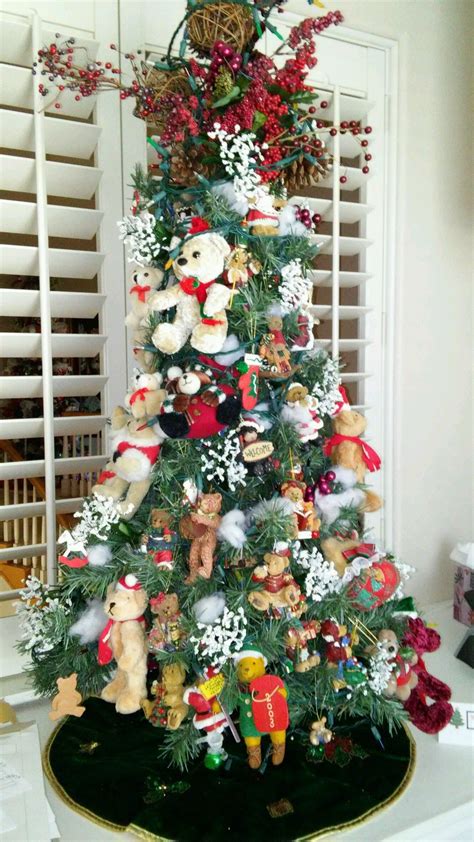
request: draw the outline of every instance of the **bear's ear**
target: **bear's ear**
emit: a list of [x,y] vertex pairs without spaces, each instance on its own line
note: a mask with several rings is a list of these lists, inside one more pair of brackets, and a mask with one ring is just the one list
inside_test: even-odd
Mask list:
[[231,249],[230,245],[227,242],[220,234],[210,233],[208,236],[209,240],[220,253],[223,258],[226,258],[230,255]]
[[183,370],[178,366],[172,366],[167,370],[166,375],[166,377],[168,381],[170,381],[180,377],[183,373]]

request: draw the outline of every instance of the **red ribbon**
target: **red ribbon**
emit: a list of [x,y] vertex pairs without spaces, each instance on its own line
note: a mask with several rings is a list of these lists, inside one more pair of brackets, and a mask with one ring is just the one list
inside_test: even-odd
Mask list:
[[131,407],[138,400],[145,401],[145,396],[150,391],[146,386],[135,391],[130,397],[130,402]]
[[99,485],[104,483],[107,479],[111,479],[115,477],[116,477],[116,473],[112,471],[108,470],[103,470],[100,474],[97,481]]
[[362,450],[362,457],[369,471],[372,472],[381,468],[381,459],[374,449],[358,437],[348,436],[340,434],[335,434],[325,442],[323,450],[325,455],[330,457],[333,450],[336,446],[346,441],[354,442],[360,446]]
[[352,562],[355,558],[359,557],[363,557],[368,559],[372,557],[376,552],[376,548],[375,544],[365,543],[361,543],[355,547],[344,551],[343,550],[342,554],[347,561]]
[[134,293],[138,295],[138,300],[145,303],[145,294],[153,288],[149,285],[141,285],[137,284],[132,286],[128,294],[132,294]]
[[[104,666],[110,663],[113,658],[113,652],[109,642],[111,635],[113,625],[118,622],[123,622],[110,618],[101,633],[98,642],[98,662],[100,666]],[[141,623],[145,623],[144,615],[139,617],[135,620]],[[122,621],[126,623],[130,621]]]
[[196,278],[190,276],[188,277],[183,277],[179,282],[181,289],[188,295],[195,295],[201,307],[201,319],[203,324],[209,325],[217,325],[222,323],[221,321],[210,317],[206,317],[203,312],[203,305],[206,300],[208,288],[215,281],[211,281],[206,284],[197,280]]
[[191,224],[188,231],[188,235],[194,235],[206,231],[210,229],[210,225],[206,220],[199,216],[191,217]]

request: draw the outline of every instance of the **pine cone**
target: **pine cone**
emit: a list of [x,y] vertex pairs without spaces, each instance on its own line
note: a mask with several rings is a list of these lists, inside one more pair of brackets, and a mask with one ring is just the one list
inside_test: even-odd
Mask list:
[[171,168],[170,173],[173,179],[176,183],[191,186],[197,182],[196,173],[204,175],[208,175],[208,168],[200,161],[201,153],[200,147],[191,146],[190,148],[185,150],[183,145],[173,144],[173,152],[170,161]]
[[318,159],[317,163],[313,163],[303,156],[292,162],[288,167],[283,170],[281,183],[290,191],[295,191],[302,187],[311,187],[326,178],[332,168],[331,159],[328,157],[322,157]]

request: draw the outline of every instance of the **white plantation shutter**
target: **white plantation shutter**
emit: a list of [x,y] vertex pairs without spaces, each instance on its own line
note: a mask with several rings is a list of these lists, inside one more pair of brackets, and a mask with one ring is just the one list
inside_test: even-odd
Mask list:
[[[58,99],[54,84],[44,99],[36,92],[39,81],[48,86],[48,76],[32,76],[31,66],[40,47],[55,40],[56,30],[64,40],[72,35],[93,60],[100,48],[95,32],[76,29],[92,17],[88,8],[83,18],[77,11],[72,30],[67,21],[43,24],[38,17],[3,13],[0,74],[2,89],[0,211],[3,238],[0,247],[1,350],[0,355],[0,479],[2,483],[0,541],[0,563],[22,564],[47,581],[55,580],[57,535],[66,527],[103,466],[107,452],[105,426],[110,404],[122,401],[126,383],[123,346],[123,262],[115,221],[121,215],[121,186],[117,162],[120,150],[118,96],[104,105],[91,97],[77,102],[73,93],[65,90]],[[113,3],[114,16],[103,24],[112,41],[115,35],[117,9]],[[113,360],[106,353],[111,348]]]

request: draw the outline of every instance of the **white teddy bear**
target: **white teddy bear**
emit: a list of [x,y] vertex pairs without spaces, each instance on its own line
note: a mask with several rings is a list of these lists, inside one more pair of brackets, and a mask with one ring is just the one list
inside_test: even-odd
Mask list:
[[137,267],[132,274],[132,285],[129,291],[132,304],[131,309],[125,319],[125,324],[132,332],[132,340],[136,345],[134,352],[137,363],[145,370],[153,361],[153,354],[142,350],[140,346],[145,342],[147,329],[147,321],[150,314],[149,299],[159,289],[162,284],[164,273],[160,268],[145,266],[147,267]]
[[178,283],[168,288],[154,293],[149,300],[150,308],[161,313],[176,306],[176,314],[173,322],[163,322],[158,325],[152,337],[153,344],[163,353],[169,355],[174,354],[181,349],[189,338],[191,346],[202,353],[213,354],[221,350],[226,339],[228,326],[225,309],[230,300],[231,290],[222,284],[213,282],[223,273],[225,260],[230,253],[230,246],[221,235],[211,232],[189,238],[183,244],[179,254],[172,264]]
[[162,389],[163,378],[160,372],[146,373],[136,369],[134,373],[133,384],[133,389],[125,396],[125,405],[135,419],[151,418],[159,414],[162,405],[167,396],[166,390]]

